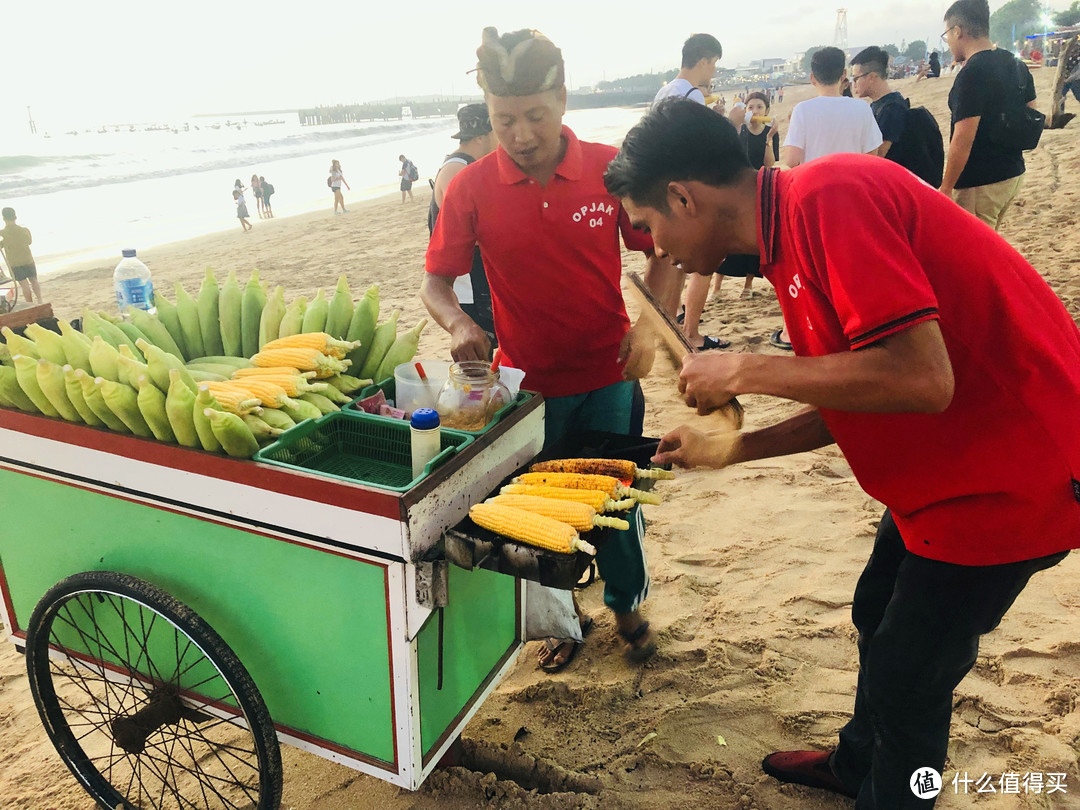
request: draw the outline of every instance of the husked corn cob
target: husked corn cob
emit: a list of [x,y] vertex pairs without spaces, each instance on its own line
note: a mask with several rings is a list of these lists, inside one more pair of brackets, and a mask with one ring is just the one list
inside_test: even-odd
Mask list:
[[661,499],[655,494],[623,485],[618,479],[611,476],[554,472],[550,473],[528,472],[514,478],[512,483],[543,485],[570,488],[600,489],[613,498],[632,498],[640,503],[659,504]]
[[500,494],[526,495],[580,502],[588,505],[598,512],[620,511],[630,509],[635,503],[632,499],[614,500],[605,492],[598,490],[559,488],[559,487],[523,484],[509,484],[501,487]]
[[516,508],[489,503],[479,503],[470,507],[470,517],[478,525],[505,536],[544,549],[569,554],[579,550],[595,555],[596,551],[592,545],[580,538],[577,532],[572,526],[542,515]]
[[302,333],[270,341],[262,347],[263,352],[267,350],[296,348],[307,349],[316,349],[322,353],[340,360],[344,358],[348,352],[357,347],[358,343],[340,340],[336,339],[326,332],[312,332],[308,333]]
[[260,407],[260,400],[246,390],[233,387],[227,383],[204,382],[198,385],[199,392],[206,390],[219,404],[222,409],[238,415],[252,411]]
[[576,458],[574,459],[562,459],[536,463],[530,466],[530,471],[546,473],[557,472],[608,475],[623,481],[631,481],[637,478],[671,479],[675,477],[672,472],[658,468],[640,469],[631,461],[622,459]]
[[[305,376],[300,376],[297,372],[289,373],[274,372],[268,369],[266,374],[252,374],[241,376],[233,376],[231,382],[242,384],[250,380],[272,383],[282,388],[288,396],[295,397],[308,392],[321,392],[332,387],[324,383],[313,383]],[[305,374],[314,375],[314,372],[305,372]]]
[[630,523],[623,519],[598,515],[595,509],[587,504],[581,502],[526,495],[501,494],[485,501],[493,504],[512,507],[543,515],[568,524],[580,532],[588,531],[597,526],[606,526],[628,531]]
[[253,377],[237,380],[210,384],[212,392],[216,393],[216,386],[221,386],[229,389],[248,393],[251,397],[259,400],[263,407],[277,408],[281,406],[288,395],[286,390],[275,382]]
[[254,365],[260,367],[269,367],[290,366],[303,371],[316,371],[316,378],[326,378],[347,369],[351,361],[328,357],[317,349],[288,348],[290,349],[270,349],[259,352],[251,358]]

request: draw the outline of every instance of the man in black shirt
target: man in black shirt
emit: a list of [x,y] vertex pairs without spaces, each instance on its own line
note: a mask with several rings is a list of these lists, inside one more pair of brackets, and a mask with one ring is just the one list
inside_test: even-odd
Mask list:
[[897,91],[892,91],[887,79],[889,56],[882,48],[872,46],[863,50],[851,60],[852,69],[851,84],[855,97],[869,99],[883,139],[877,154],[887,156],[891,148],[899,142],[905,129],[907,104],[903,96]]
[[1006,105],[1034,105],[1035,93],[1034,84],[1026,67],[1007,50],[995,49],[989,37],[989,9],[986,0],[958,0],[949,7],[944,19],[947,28],[942,37],[948,45],[955,59],[964,61],[964,67],[957,76],[949,95],[952,128],[946,168],[940,191],[948,195],[954,194],[958,204],[998,230],[1005,212],[1019,192],[1026,166],[1021,150],[1004,147],[995,141],[995,128]]

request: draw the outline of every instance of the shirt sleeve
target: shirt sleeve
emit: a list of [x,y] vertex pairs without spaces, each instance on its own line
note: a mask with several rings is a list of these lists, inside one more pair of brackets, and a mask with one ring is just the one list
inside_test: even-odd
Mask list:
[[655,248],[651,236],[643,231],[635,229],[631,223],[629,217],[624,208],[620,204],[618,219],[619,228],[625,245],[627,249],[651,254]]
[[1024,97],[1023,99],[1025,104],[1036,99],[1036,93],[1033,78],[1028,67],[1023,63],[1019,61],[1020,69],[1022,70],[1024,91]]
[[[853,350],[859,349],[922,322],[938,319],[938,301],[924,270],[914,253],[903,225],[911,212],[902,211],[904,200],[879,191],[862,179],[838,188],[834,186],[829,192],[811,192],[795,203],[791,225],[802,264],[809,276],[803,283],[818,288],[831,304]],[[873,221],[873,230],[858,228],[853,233],[852,223]]]
[[865,153],[877,149],[883,142],[882,134],[877,122],[869,105],[864,105],[865,111],[863,114],[863,129],[864,135],[862,152]]
[[978,65],[973,66],[969,64],[961,70],[954,81],[955,105],[953,112],[953,123],[970,118],[983,116],[990,105],[990,99],[991,83],[986,81],[985,76],[979,69]]
[[889,103],[882,109],[877,121],[883,141],[887,141],[894,145],[899,143],[903,134],[906,122],[907,112],[903,104],[895,103]]
[[428,273],[456,278],[469,273],[472,265],[474,249],[477,243],[475,212],[469,188],[460,184],[462,176],[460,172],[449,182],[425,256],[425,268]]
[[797,104],[792,112],[788,128],[784,140],[784,146],[793,146],[798,148],[805,149],[806,143],[806,138],[804,129],[803,118],[800,108]]

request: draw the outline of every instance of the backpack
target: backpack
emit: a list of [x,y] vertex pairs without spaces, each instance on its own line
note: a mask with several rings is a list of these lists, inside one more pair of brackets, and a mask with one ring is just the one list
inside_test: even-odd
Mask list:
[[327,186],[332,188],[333,184],[333,178],[332,176],[327,178]]
[[991,118],[992,125],[989,131],[990,140],[999,148],[1009,151],[1027,151],[1035,148],[1039,143],[1045,124],[1045,114],[1029,107],[1024,99],[1030,74],[1022,62],[1016,59],[1016,76],[1017,82],[1014,86],[1015,93],[1013,102],[1006,101],[1004,109]]
[[264,199],[268,197],[273,194],[275,191],[273,184],[265,183],[262,186]]
[[414,182],[418,181],[419,177],[418,169],[415,164],[408,160],[407,175],[410,181]]
[[906,110],[905,124],[899,141],[893,144],[886,155],[887,159],[891,160],[906,168],[925,182],[936,188],[941,185],[944,166],[944,146],[940,129],[934,116],[923,106],[912,108],[909,99],[904,99],[903,103]]

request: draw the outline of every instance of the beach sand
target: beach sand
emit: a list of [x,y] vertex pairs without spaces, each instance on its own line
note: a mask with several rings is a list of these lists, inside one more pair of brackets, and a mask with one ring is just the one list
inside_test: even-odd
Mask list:
[[[476,768],[438,771],[413,794],[285,746],[285,808],[308,810],[439,808],[756,808],[763,810],[850,808],[850,800],[795,786],[783,786],[762,774],[758,763],[769,751],[791,747],[830,747],[852,708],[857,669],[855,634],[849,615],[853,588],[869,554],[882,506],[862,492],[837,448],[715,471],[689,471],[662,485],[664,505],[646,508],[652,591],[643,611],[659,635],[660,653],[643,668],[625,664],[599,584],[584,591],[582,601],[597,623],[574,665],[552,677],[535,669],[533,644],[463,733],[465,747]],[[947,781],[956,769],[970,776],[1066,772],[1068,794],[978,796],[996,810],[1080,807],[1080,553],[1037,576],[998,628],[984,639],[977,666],[956,690]],[[416,293],[421,279],[428,189],[423,188],[416,204],[401,206],[394,196],[358,206],[342,217],[328,211],[270,222],[255,219],[252,233],[228,232],[140,252],[153,270],[156,286],[169,292],[177,280],[194,293],[206,266],[260,276],[296,296],[331,286],[345,272],[356,294],[377,280],[385,307],[400,306],[406,326],[426,315]],[[1075,317],[1080,315],[1080,265],[1077,261],[1080,146],[1076,126],[1047,133],[1029,158],[1027,180],[1003,233],[1051,283]],[[0,803],[4,808],[88,808],[91,804],[50,747],[32,703],[22,658],[6,643],[0,650]],[[780,324],[780,308],[767,282],[756,281],[757,297],[740,300],[741,282],[728,280],[721,301],[708,307],[702,332],[730,338],[733,351],[774,353],[767,336]],[[111,308],[111,265],[46,278],[46,292],[59,316],[75,317],[82,305]],[[645,386],[648,435],[657,436],[693,417],[677,396],[674,366],[661,354]],[[947,94],[952,77],[919,83],[899,82],[895,87],[931,109],[947,134]],[[767,425],[796,410],[796,404],[764,397],[743,397],[749,429]],[[447,337],[435,326],[423,335],[420,357],[448,356]],[[946,785],[937,807],[968,808],[977,800]],[[809,88],[791,88],[778,112],[783,119]],[[1045,69],[1035,75],[1041,99],[1046,99],[1052,77]],[[627,256],[627,269],[643,269],[640,256]]]

